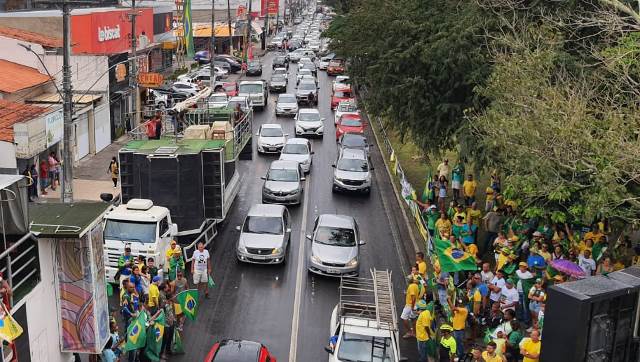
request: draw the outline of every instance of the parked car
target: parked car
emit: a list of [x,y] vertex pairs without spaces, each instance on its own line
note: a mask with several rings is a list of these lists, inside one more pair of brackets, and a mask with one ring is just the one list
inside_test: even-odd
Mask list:
[[298,106],[296,97],[294,94],[286,93],[284,94],[280,94],[276,103],[275,112],[276,116],[295,116],[298,112]]
[[288,139],[280,155],[280,160],[294,161],[299,163],[304,173],[309,173],[311,169],[312,161],[313,161],[312,156],[314,153],[312,150],[310,141],[306,139],[302,138],[292,138]]
[[211,60],[210,56],[209,51],[205,50],[201,51],[199,51],[194,54],[194,61],[198,62],[200,64],[206,64],[210,63]]
[[339,151],[349,148],[354,149],[360,149],[364,151],[369,156],[370,147],[373,145],[370,145],[365,135],[360,133],[344,133],[337,142],[340,148]]
[[337,124],[339,119],[341,115],[346,114],[359,114],[357,107],[354,102],[348,101],[341,101],[336,108],[334,115],[334,124]]
[[[305,80],[298,85],[296,92],[296,97],[299,103],[304,103],[312,105],[316,105],[318,101],[318,90],[317,86],[315,82]],[[310,95],[313,95],[313,98],[310,98]]]
[[349,76],[340,75],[335,78],[335,79],[332,83],[332,91],[334,91],[338,88],[344,87],[346,86],[350,86],[350,80]]
[[261,76],[262,74],[262,63],[258,60],[252,60],[248,62],[247,66],[246,75],[251,76]]
[[232,73],[235,73],[241,70],[241,64],[234,58],[230,56],[226,55],[216,55],[218,56],[214,56],[214,61],[220,61],[225,62],[230,65],[229,66]]
[[288,82],[288,80],[286,76],[282,74],[273,74],[269,82],[269,91],[274,92],[285,92],[287,88]]
[[182,81],[177,81],[172,84],[171,89],[173,91],[176,93],[182,94],[188,97],[195,96],[193,95],[197,94],[200,90],[197,85],[198,84]]
[[343,134],[348,133],[359,133],[363,134],[365,129],[365,124],[360,115],[358,114],[343,114],[338,121],[336,128],[336,141],[338,141]]
[[276,358],[272,356],[265,346],[257,342],[236,340],[225,340],[215,343],[205,358],[203,362],[226,362],[230,361],[239,362],[276,362]]
[[320,58],[320,63],[319,61],[318,68],[321,70],[327,70],[329,63],[335,56],[335,54],[333,53],[331,53]]
[[329,63],[327,69],[327,74],[331,76],[344,74],[345,70],[345,68],[344,61],[341,59],[337,59],[333,58]]
[[215,93],[209,97],[208,102],[208,107],[214,109],[227,107],[229,99],[226,93]]
[[343,101],[351,101],[355,102],[355,99],[353,97],[350,86],[346,86],[341,88],[337,88],[333,93],[331,98],[330,105],[332,110],[335,110],[338,104]]
[[298,111],[295,117],[295,132],[296,136],[322,136],[324,132],[324,123],[323,125],[324,118],[321,118],[320,114],[318,109],[310,108],[303,108]]
[[371,188],[371,172],[373,169],[370,165],[368,156],[364,150],[344,148],[346,149],[341,149],[337,161],[333,166],[334,170],[333,184],[332,191],[355,191],[369,193]]
[[288,247],[290,239],[291,229],[289,213],[286,207],[279,205],[256,204],[251,207],[242,225],[235,227],[240,233],[236,250],[237,259],[242,262],[266,264],[280,264],[285,262]]
[[262,189],[262,203],[292,204],[298,205],[302,202],[303,192],[304,173],[299,162],[291,160],[277,160],[271,162],[267,175],[262,177],[265,182]]
[[166,108],[172,104],[170,96],[171,91],[162,91],[154,89],[148,89],[149,95],[157,109],[161,109],[161,110]]
[[262,124],[259,129],[258,133],[255,135],[258,137],[257,144],[257,149],[258,153],[280,153],[285,144],[287,135],[283,131],[281,125],[277,124]]
[[315,220],[313,232],[306,235],[307,239],[311,240],[311,251],[309,255],[308,270],[313,273],[329,276],[357,276],[359,273],[359,248],[366,243],[359,239],[359,232],[357,223],[353,217],[345,215],[322,214]]

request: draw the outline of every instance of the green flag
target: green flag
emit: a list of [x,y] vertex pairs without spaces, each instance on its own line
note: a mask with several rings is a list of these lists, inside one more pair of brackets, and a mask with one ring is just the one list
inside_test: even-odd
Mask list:
[[124,349],[125,351],[129,351],[139,349],[144,347],[146,343],[146,325],[148,317],[145,311],[141,311],[138,316],[132,321],[127,330],[127,340]]
[[608,248],[606,244],[602,242],[598,242],[600,243],[594,243],[592,249],[592,257],[597,263],[599,260],[607,249]]
[[184,9],[183,20],[184,42],[187,56],[190,58],[194,56],[193,28],[192,16],[191,5],[191,0],[185,0],[183,5]]
[[434,244],[440,264],[441,270],[444,272],[451,272],[469,270],[473,271],[477,270],[476,260],[474,256],[461,249],[454,248],[448,240],[434,239]]
[[180,333],[178,329],[174,328],[173,340],[172,343],[171,348],[171,352],[175,354],[183,354],[184,350],[182,342]]
[[191,290],[186,290],[176,295],[176,299],[180,306],[185,316],[194,321],[197,315],[198,305],[198,290],[194,289],[189,289]]
[[429,187],[429,185],[432,179],[432,176],[431,171],[429,171],[422,195],[421,199],[422,202],[426,202],[430,195],[431,190]]
[[145,350],[145,354],[150,360],[155,361],[160,361],[160,357],[165,325],[165,318],[164,311],[161,311],[157,318],[154,320],[152,325],[148,329],[146,346]]
[[210,274],[208,277],[208,287],[211,288],[215,287],[216,286],[215,282],[211,276]]

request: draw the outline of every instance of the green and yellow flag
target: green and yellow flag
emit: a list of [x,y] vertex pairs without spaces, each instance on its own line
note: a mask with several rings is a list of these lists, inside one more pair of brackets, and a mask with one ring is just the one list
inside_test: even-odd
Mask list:
[[453,247],[449,241],[435,238],[434,243],[441,270],[444,272],[452,272],[468,270],[472,271],[477,270],[476,260],[474,256],[461,249]]
[[145,311],[141,311],[136,319],[132,321],[127,330],[127,341],[124,348],[125,351],[129,351],[139,349],[144,347],[146,343],[146,325],[148,317]]
[[427,201],[430,197],[431,190],[429,187],[429,185],[432,179],[432,176],[431,171],[429,171],[425,184],[422,195],[421,200],[423,203]]
[[192,320],[195,320],[199,304],[198,301],[198,290],[194,289],[189,289],[191,290],[186,290],[176,295],[176,300],[179,304],[185,316]]
[[164,311],[161,311],[157,318],[153,322],[148,331],[145,352],[146,357],[153,361],[160,361],[160,357],[165,325],[165,316]]
[[20,336],[23,332],[22,328],[15,320],[7,310],[4,305],[5,304],[0,303],[1,306],[2,316],[0,316],[0,339],[11,342]]
[[183,6],[184,6],[183,23],[184,39],[185,49],[188,57],[191,58],[194,56],[193,26],[192,17],[191,0],[185,0]]

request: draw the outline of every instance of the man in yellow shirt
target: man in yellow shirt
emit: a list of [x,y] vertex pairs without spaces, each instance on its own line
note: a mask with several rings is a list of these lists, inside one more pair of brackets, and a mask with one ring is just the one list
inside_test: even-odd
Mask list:
[[477,226],[479,229],[480,225],[480,222],[482,218],[482,213],[480,209],[478,209],[476,201],[471,204],[471,207],[467,209],[467,220],[471,220],[472,224]]
[[419,291],[418,282],[415,278],[411,278],[408,286],[406,292],[405,301],[405,305],[402,311],[401,316],[404,326],[407,331],[403,337],[404,339],[410,338],[415,336],[413,325],[413,321],[417,316],[414,311],[419,295]]
[[482,357],[484,362],[502,362],[507,360],[497,354],[496,351],[497,346],[495,342],[491,341],[486,345],[486,350],[482,352]]
[[420,361],[427,361],[429,356],[429,345],[431,342],[432,336],[436,336],[434,332],[431,328],[433,321],[433,316],[428,309],[427,304],[424,300],[420,300],[416,305],[419,315],[416,322],[416,328],[415,332],[417,341],[417,345],[420,358]]
[[594,223],[591,227],[591,231],[590,231],[585,234],[584,239],[589,239],[593,240],[594,243],[598,243],[604,241],[605,235],[601,230],[598,224]]
[[439,329],[442,335],[439,346],[439,351],[440,361],[446,361],[448,356],[448,360],[453,362],[456,355],[457,346],[456,341],[452,335],[453,329],[450,325],[446,324],[442,324]]
[[158,286],[162,280],[160,276],[156,276],[152,278],[152,282],[149,287],[149,299],[147,305],[151,315],[154,316],[160,306],[159,299],[160,294]]
[[455,307],[449,298],[448,302],[453,313],[452,323],[453,331],[453,336],[456,342],[457,349],[456,352],[457,355],[460,359],[464,357],[464,340],[466,324],[466,320],[468,315],[468,309],[464,305],[463,300],[457,300]]
[[470,206],[475,200],[475,195],[477,187],[477,182],[473,179],[473,175],[469,174],[463,184],[463,194],[466,206]]
[[441,211],[440,217],[436,222],[435,226],[439,233],[441,239],[446,239],[451,235],[452,231],[452,223],[447,217],[446,213],[442,212]]
[[424,259],[424,253],[422,252],[417,252],[416,255],[416,264],[418,271],[418,272],[422,277],[426,281],[427,265]]
[[538,330],[533,330],[531,333],[530,338],[524,341],[521,347],[521,353],[524,357],[522,362],[539,362],[539,359],[541,348],[540,334]]

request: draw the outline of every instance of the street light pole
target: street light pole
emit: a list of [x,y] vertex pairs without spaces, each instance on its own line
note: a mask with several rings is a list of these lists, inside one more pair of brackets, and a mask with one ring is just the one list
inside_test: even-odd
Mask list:
[[252,13],[252,2],[253,1],[249,0],[249,4],[247,18],[247,42],[245,45],[245,61],[248,61],[249,47],[250,47],[252,43],[251,36],[251,24],[252,16],[251,11]]
[[63,0],[62,4],[63,10],[63,93],[64,97],[63,102],[63,119],[64,125],[63,154],[63,175],[61,179],[61,201],[64,203],[73,203],[73,173],[74,151],[74,128],[72,116],[73,110],[73,103],[70,59],[71,45],[70,22],[70,6],[67,0]]
[[140,117],[138,105],[138,93],[139,93],[137,77],[138,76],[137,63],[137,47],[136,24],[136,19],[137,15],[136,10],[136,0],[131,0],[131,10],[129,15],[131,24],[131,51],[133,60],[131,64],[131,70],[129,75],[129,79],[130,87],[133,89],[132,98],[134,113],[132,129],[136,128],[140,122]]

